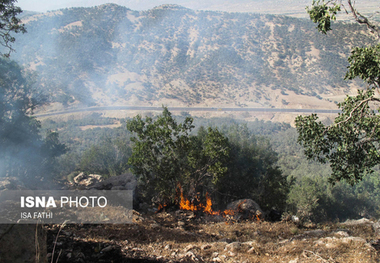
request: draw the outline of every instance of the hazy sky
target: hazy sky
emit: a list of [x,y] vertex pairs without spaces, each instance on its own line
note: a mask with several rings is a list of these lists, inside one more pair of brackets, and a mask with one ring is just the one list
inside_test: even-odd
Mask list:
[[310,4],[313,0],[205,0],[127,0],[50,0],[18,0],[17,5],[26,11],[33,11],[44,12],[69,7],[89,7],[112,2],[129,8],[133,10],[146,10],[162,4],[177,4],[195,10],[212,10],[225,11],[242,12],[246,11],[251,12],[258,12],[262,11],[267,12],[275,11],[279,9],[284,9],[285,7],[293,9],[300,9],[304,14],[305,6]]
[[[54,10],[62,8],[71,7],[89,7],[103,4],[108,3],[115,3],[120,5],[125,6],[133,10],[146,10],[162,4],[177,4],[193,9],[198,9],[204,5],[205,1],[203,0],[75,0],[77,1],[69,0],[18,0],[16,5],[20,6],[23,10],[44,12],[50,10]],[[224,0],[207,0],[209,1],[208,5],[223,5]],[[245,0],[241,0],[240,2],[248,2]],[[239,2],[238,0],[234,2]]]

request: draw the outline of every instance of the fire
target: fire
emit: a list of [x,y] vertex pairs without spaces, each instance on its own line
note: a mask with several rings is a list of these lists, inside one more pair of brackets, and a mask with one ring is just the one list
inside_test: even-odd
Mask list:
[[[206,201],[205,204],[201,203],[198,196],[194,201],[191,201],[183,195],[183,191],[179,183],[176,190],[177,194],[176,202],[178,205],[180,210],[193,211],[197,211],[205,213],[209,215],[219,215],[227,218],[232,217],[236,215],[244,210],[241,206],[247,201],[244,200],[238,204],[237,209],[229,209],[222,211],[214,211],[212,208],[212,202],[211,198],[207,192],[205,196]],[[168,205],[164,204],[164,205],[160,204],[157,211],[160,211]],[[252,216],[252,220],[256,219],[258,222],[261,219],[259,215]]]
[[183,192],[181,186],[179,185],[178,187],[181,193],[180,194],[179,208],[182,210],[193,211],[201,211],[207,214],[212,215],[219,215],[219,212],[213,211],[212,208],[212,201],[207,192],[206,195],[206,205],[202,204],[203,203],[195,204],[183,196]]

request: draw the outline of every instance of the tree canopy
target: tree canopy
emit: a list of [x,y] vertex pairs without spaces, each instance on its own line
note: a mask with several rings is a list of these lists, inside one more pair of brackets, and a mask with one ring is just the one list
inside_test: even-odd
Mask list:
[[[5,58],[0,58],[0,166],[0,177],[7,176],[14,176],[31,183],[44,177],[48,177],[53,174],[54,166],[56,157],[66,152],[66,146],[60,143],[58,137],[58,133],[48,131],[44,139],[40,134],[40,122],[32,116],[34,110],[37,106],[46,102],[45,97],[35,89],[33,75],[27,72],[15,62]],[[13,50],[11,45],[15,40],[11,33],[27,32],[26,31],[20,20],[16,16],[23,11],[14,5],[15,0],[2,0],[0,3],[0,44],[7,48],[8,52],[3,55],[7,58]]]
[[380,30],[378,25],[359,12],[352,1],[347,0],[347,9],[342,1],[313,1],[312,7],[306,9],[312,21],[318,24],[316,29],[325,34],[332,29],[330,20],[335,20],[337,14],[342,8],[353,17],[357,23],[365,25],[374,38],[373,43],[363,47],[354,47],[348,60],[349,64],[345,79],[349,81],[358,77],[367,83],[367,89],[359,90],[357,96],[347,96],[345,100],[337,105],[342,111],[335,119],[333,124],[328,126],[319,121],[316,113],[309,116],[297,116],[296,125],[299,135],[298,141],[305,147],[305,152],[308,158],[317,160],[322,163],[329,163],[332,169],[332,174],[330,178],[331,183],[341,180],[345,180],[351,184],[356,183],[362,179],[364,175],[372,172],[374,167],[380,163],[379,143],[380,139],[379,116],[376,107],[380,100],[377,93],[380,86],[380,37]]
[[12,43],[16,42],[15,41],[15,37],[11,33],[26,33],[25,25],[21,23],[21,20],[17,16],[22,12],[21,8],[14,5],[17,0],[1,0],[0,3],[0,44],[7,48],[8,52],[3,55],[9,57],[10,53],[15,50],[12,47]]
[[207,193],[220,204],[226,204],[230,201],[245,198],[252,198],[258,201],[263,208],[269,209],[273,207],[284,209],[285,204],[290,185],[280,169],[276,166],[277,154],[272,150],[268,141],[257,137],[243,125],[233,125],[227,128],[199,127],[197,133],[192,132],[194,127],[192,117],[187,117],[179,124],[165,106],[162,114],[154,118],[148,116],[144,119],[139,115],[127,122],[127,128],[137,136],[130,138],[133,143],[132,154],[128,161],[133,171],[139,178],[139,190],[148,201],[171,204],[176,201],[178,187],[179,183],[183,192],[190,198],[196,199],[204,197]]
[[15,176],[24,179],[31,179],[45,176],[52,171],[53,163],[54,159],[66,151],[66,147],[59,142],[57,133],[48,131],[45,140],[40,134],[40,122],[32,116],[33,111],[37,106],[44,102],[43,96],[36,92],[34,88],[32,78],[24,73],[22,68],[16,63],[7,59],[0,59],[0,102],[0,142],[0,176]]
[[223,163],[228,155],[228,150],[227,139],[216,129],[209,128],[207,131],[202,130],[197,137],[190,136],[190,132],[194,127],[192,118],[186,117],[183,123],[178,123],[173,117],[165,106],[163,112],[158,118],[154,120],[150,117],[146,117],[144,121],[140,115],[127,122],[127,128],[138,136],[130,139],[134,143],[132,155],[129,159],[129,163],[136,174],[140,176],[140,180],[144,185],[146,195],[150,198],[154,196],[161,202],[173,202],[175,197],[177,187],[178,183],[194,197],[196,192],[201,186],[211,182],[214,183],[222,176],[226,169]]

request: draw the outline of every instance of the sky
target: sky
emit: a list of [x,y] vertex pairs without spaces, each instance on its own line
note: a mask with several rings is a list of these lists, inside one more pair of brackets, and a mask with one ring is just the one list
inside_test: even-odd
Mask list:
[[45,12],[70,7],[90,7],[111,2],[135,10],[147,10],[162,4],[176,4],[195,10],[207,10],[224,11],[241,12],[276,13],[276,10],[283,9],[286,7],[299,10],[304,13],[306,5],[310,5],[313,0],[206,0],[133,0],[62,0],[18,0],[16,5],[21,7],[24,11],[30,11]]
[[[15,0],[17,1],[16,5],[21,7],[25,11],[29,11],[46,12],[64,8],[75,7],[91,7],[108,3],[114,3],[135,10],[147,10],[163,4],[177,4],[193,10],[208,10],[234,12],[247,12],[267,14],[279,14],[302,18],[308,18],[305,7],[311,5],[312,0]],[[366,14],[365,10],[370,10],[373,14],[373,10],[380,11],[379,0],[362,0],[357,1],[361,11],[361,13]],[[361,8],[366,7],[365,9]]]
[[[203,5],[205,1],[195,0],[75,0],[77,1],[69,0],[18,0],[17,5],[21,7],[23,10],[32,11],[44,12],[63,8],[70,7],[89,7],[109,3],[113,3],[128,7],[133,10],[146,10],[162,4],[177,4],[193,9],[197,9]],[[223,5],[224,0],[208,0],[211,5],[213,4],[211,3]],[[248,2],[244,0],[240,2]]]

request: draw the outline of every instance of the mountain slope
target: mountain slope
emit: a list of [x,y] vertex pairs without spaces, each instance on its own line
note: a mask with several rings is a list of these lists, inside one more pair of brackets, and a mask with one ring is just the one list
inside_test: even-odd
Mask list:
[[163,5],[147,11],[135,11],[113,4],[89,8],[70,8],[22,18],[27,27],[28,33],[18,37],[14,47],[17,51],[12,58],[38,72],[44,87],[53,94],[53,101],[60,103],[65,107],[79,105],[136,105],[235,106],[295,107],[334,108],[334,103],[328,98],[357,87],[358,83],[342,81],[347,65],[347,57],[352,46],[372,42],[371,38],[360,32],[359,25],[336,23],[334,33],[327,36],[319,35],[311,21],[282,16],[204,11],[195,11],[176,5]]

